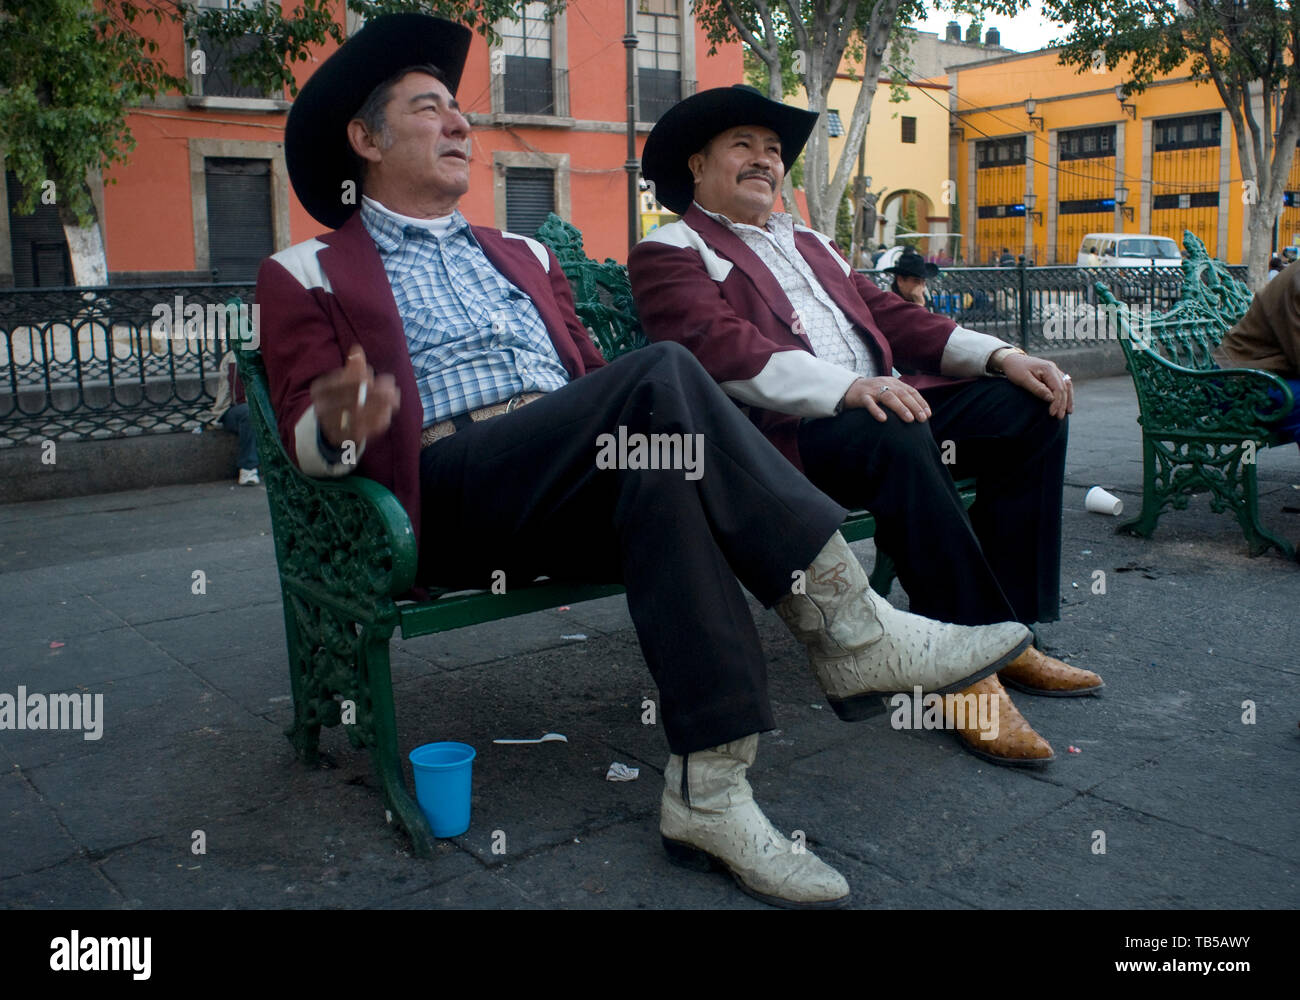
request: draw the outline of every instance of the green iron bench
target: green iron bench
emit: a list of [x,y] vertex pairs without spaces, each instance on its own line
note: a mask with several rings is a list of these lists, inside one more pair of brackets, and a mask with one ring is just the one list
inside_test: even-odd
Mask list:
[[[407,600],[416,578],[417,551],[409,519],[394,495],[380,483],[355,475],[337,479],[311,479],[296,468],[279,439],[263,362],[257,351],[236,352],[257,439],[261,471],[269,504],[281,587],[294,716],[286,733],[301,761],[317,763],[321,727],[341,724],[346,703],[352,715],[346,730],[352,746],[369,748],[381,783],[388,819],[407,830],[416,856],[431,857],[437,841],[403,778],[390,673],[389,645],[394,633],[411,638],[622,593],[622,586],[565,584],[541,581],[503,593],[429,590],[430,601]],[[608,360],[644,345],[624,267],[610,260],[600,265],[585,258],[579,232],[553,215],[537,236],[553,247],[574,290],[577,310]],[[876,525],[871,515],[861,511],[847,518],[842,532],[851,542],[873,536]],[[871,578],[874,589],[887,594],[893,581],[893,564],[881,553]],[[973,485],[968,481],[957,484],[967,508],[975,500]]]
[[[1212,357],[1213,349],[1250,306],[1251,291],[1209,255],[1203,243],[1189,230],[1184,233],[1183,289],[1177,302],[1166,312],[1153,314],[1135,330],[1130,311],[1099,282],[1095,287],[1102,305],[1115,308],[1121,346],[1137,392],[1143,443],[1144,480],[1141,514],[1119,525],[1117,531],[1150,538],[1165,509],[1187,509],[1190,495],[1209,491],[1211,509],[1217,513],[1232,510],[1244,531],[1252,557],[1275,547],[1290,559],[1296,557],[1293,545],[1264,528],[1259,518],[1256,455],[1261,448],[1293,442],[1275,426],[1294,406],[1293,394],[1282,379],[1271,373],[1249,369],[1218,369]],[[1280,400],[1270,398],[1270,390],[1280,393]]]

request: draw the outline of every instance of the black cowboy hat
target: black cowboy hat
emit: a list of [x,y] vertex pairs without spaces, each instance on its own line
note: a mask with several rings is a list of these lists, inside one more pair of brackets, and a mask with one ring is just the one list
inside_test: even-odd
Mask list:
[[[288,174],[299,201],[316,220],[333,229],[340,227],[357,207],[360,184],[347,140],[346,126],[375,88],[406,67],[430,63],[446,75],[446,86],[454,94],[458,86],[472,37],[470,28],[424,14],[402,13],[376,17],[330,56],[305,83],[291,108],[285,128],[285,152]],[[344,183],[349,180],[356,182],[353,199],[344,200]]]
[[694,178],[686,162],[716,135],[731,128],[748,125],[764,126],[777,133],[781,141],[783,166],[788,171],[803,148],[818,118],[818,114],[770,100],[757,90],[744,84],[702,91],[680,102],[663,114],[648,136],[643,150],[641,171],[645,178],[654,183],[657,201],[681,215],[693,201]]
[[884,273],[927,279],[935,277],[939,274],[940,270],[936,264],[926,261],[914,248],[906,247],[893,265],[884,269]]

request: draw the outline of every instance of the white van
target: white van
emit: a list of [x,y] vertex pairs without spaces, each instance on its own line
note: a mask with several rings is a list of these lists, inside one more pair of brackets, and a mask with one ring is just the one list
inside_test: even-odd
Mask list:
[[1091,233],[1083,238],[1076,260],[1078,266],[1128,267],[1181,266],[1182,257],[1176,243],[1171,238],[1146,234],[1112,233]]

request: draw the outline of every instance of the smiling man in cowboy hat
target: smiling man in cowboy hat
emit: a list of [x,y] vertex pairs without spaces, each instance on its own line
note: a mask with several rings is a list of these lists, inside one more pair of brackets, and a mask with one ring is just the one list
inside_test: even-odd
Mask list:
[[[1073,406],[1071,381],[1052,364],[906,302],[852,271],[829,239],[774,211],[776,195],[818,118],[812,113],[771,101],[751,87],[737,86],[699,92],[665,112],[646,141],[642,168],[661,202],[683,218],[648,235],[632,252],[628,268],[640,316],[651,341],[677,341],[690,349],[772,442],[818,486],[847,507],[866,507],[877,516],[876,543],[893,557],[914,611],[944,621],[977,624],[1014,618],[1026,623],[1058,619],[1061,500],[1068,414]],[[1043,764],[1055,755],[1019,714],[994,676],[968,690],[999,700],[999,735],[990,742],[973,723],[956,727],[965,747],[983,758],[1010,765]],[[1101,678],[1030,649],[1001,672],[1002,679],[1021,690],[1056,696],[1095,693]],[[952,477],[977,476],[978,500],[967,519]],[[951,441],[952,472],[940,447]],[[916,373],[903,379],[892,376],[894,366]]]
[[[406,509],[419,543],[419,581],[453,587],[486,586],[497,569],[515,581],[547,576],[623,583],[643,653],[659,688],[662,717],[670,749],[659,827],[674,861],[726,868],[745,891],[780,906],[842,906],[849,890],[840,874],[775,831],[754,801],[746,777],[761,732],[773,728],[761,646],[740,583],[767,605],[781,603],[805,640],[818,646],[817,675],[843,713],[868,714],[892,691],[953,689],[995,670],[1029,644],[1029,631],[1017,623],[967,629],[897,612],[875,594],[837,530],[845,511],[801,478],[736,409],[685,349],[657,344],[606,366],[574,312],[570,288],[553,254],[534,240],[468,224],[456,207],[468,188],[469,126],[454,97],[471,34],[465,28],[419,14],[376,17],[318,69],[295,102],[285,133],[290,177],[303,206],[332,231],[264,261],[258,279],[262,347],[281,436],[302,471],[322,477],[360,473],[387,485]],[[605,470],[597,461],[602,437],[688,434],[704,443],[698,475],[631,464]]]

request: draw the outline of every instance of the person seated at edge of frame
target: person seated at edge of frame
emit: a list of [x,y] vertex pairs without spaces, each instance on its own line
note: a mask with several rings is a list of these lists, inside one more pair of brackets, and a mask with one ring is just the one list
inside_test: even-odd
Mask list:
[[[1300,400],[1300,260],[1289,264],[1254,296],[1246,313],[1226,334],[1211,354],[1219,368],[1247,368],[1271,372],[1286,381],[1295,400]],[[1293,405],[1291,412],[1273,426],[1300,443],[1300,405]],[[1270,389],[1269,396],[1279,403],[1285,398],[1278,389]]]
[[[471,30],[424,14],[393,14],[369,20],[313,73],[291,108],[285,131],[286,167],[302,207],[332,231],[271,256],[259,270],[260,341],[280,437],[301,471],[321,478],[363,474],[390,488],[409,516],[418,551],[417,581],[454,588],[486,587],[497,569],[513,580],[621,581],[642,651],[659,690],[661,718],[669,746],[659,830],[670,860],[698,869],[721,866],[745,891],[776,906],[843,906],[849,885],[833,868],[777,831],[758,808],[746,777],[762,732],[774,728],[761,642],[741,585],[780,614],[803,644],[828,699],[850,720],[883,711],[892,692],[963,689],[1021,654],[1032,636],[1024,624],[1009,622],[972,628],[942,624],[898,611],[874,593],[838,529],[847,512],[799,476],[680,345],[652,345],[606,364],[576,314],[570,287],[554,254],[535,240],[467,223],[458,206],[470,183],[470,125],[454,96],[470,45]],[[605,467],[601,439],[616,435],[630,441],[672,438],[698,452],[694,468],[653,468],[626,459]]]
[[[831,240],[773,209],[785,172],[806,143],[818,115],[770,100],[752,88],[740,85],[703,91],[665,111],[646,140],[642,169],[662,204],[683,217],[640,240],[629,257],[629,277],[643,327],[651,341],[675,341],[687,346],[773,443],[821,489],[847,507],[868,509],[876,518],[876,545],[893,558],[913,611],[948,622],[980,624],[1013,618],[1028,624],[1059,619],[1062,494],[1072,382],[1055,364],[908,303],[851,269]],[[993,740],[975,724],[952,726],[966,751],[1011,767],[1041,765],[1055,758],[1051,747],[1021,716],[995,676],[966,692],[998,700],[1000,727]],[[1001,671],[1002,682],[1028,693],[1057,697],[1095,694],[1102,678],[1031,648]],[[978,496],[968,518],[953,481],[975,476]],[[893,377],[894,366],[922,374]]]

